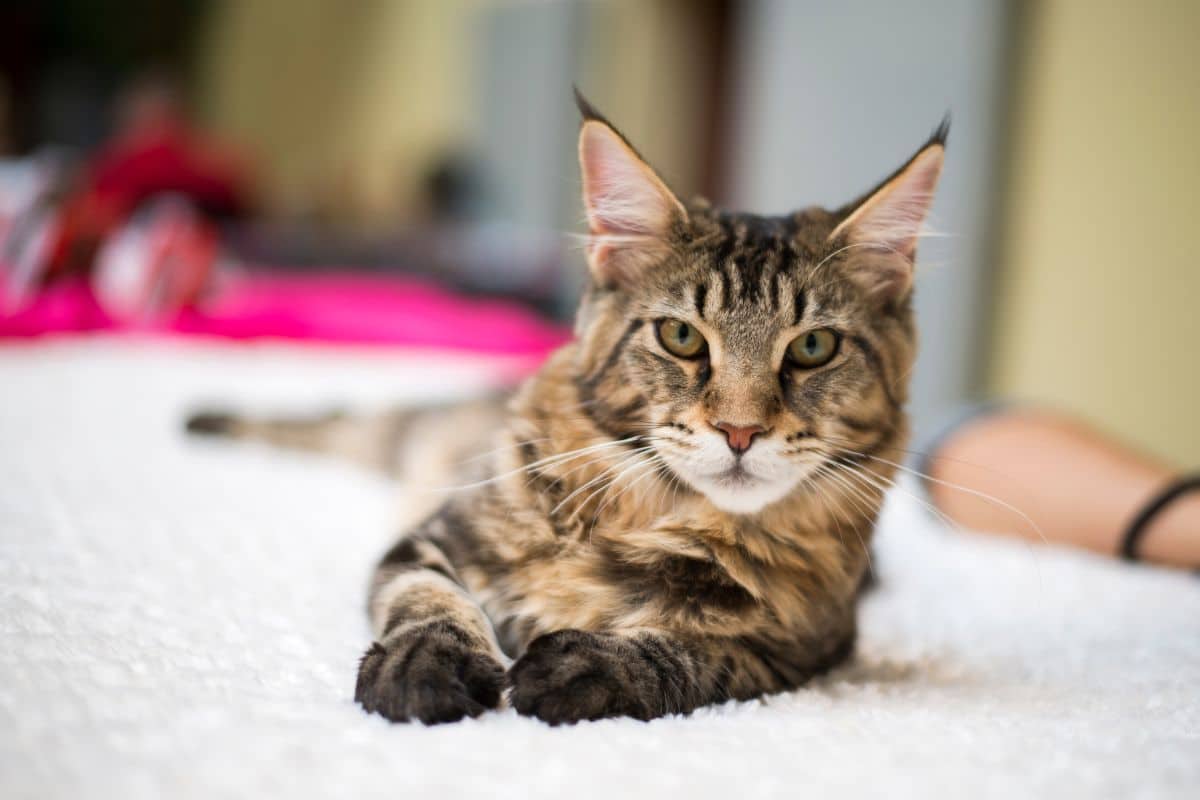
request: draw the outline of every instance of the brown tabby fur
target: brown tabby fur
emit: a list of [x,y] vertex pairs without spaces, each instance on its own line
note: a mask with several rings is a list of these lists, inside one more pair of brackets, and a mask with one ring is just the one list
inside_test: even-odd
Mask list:
[[[500,705],[505,687],[516,711],[557,723],[621,714],[646,719],[719,701],[790,689],[848,657],[853,647],[857,596],[879,507],[895,467],[875,456],[894,454],[907,438],[904,404],[916,347],[908,287],[878,277],[910,268],[911,255],[851,247],[838,225],[890,184],[835,212],[812,208],[779,218],[727,213],[697,202],[674,216],[631,286],[627,275],[600,269],[593,251],[593,278],[580,307],[576,339],[560,350],[502,406],[483,403],[447,424],[436,412],[403,412],[364,422],[337,417],[314,423],[258,423],[211,416],[193,419],[192,430],[249,435],[311,449],[336,449],[372,466],[402,472],[403,432],[418,431],[457,457],[495,451],[452,479],[467,484],[400,540],[379,565],[369,591],[370,617],[377,639],[362,660],[355,699],[392,720],[451,721]],[[658,454],[671,447],[683,459],[714,420],[753,420],[801,478],[785,496],[749,513],[727,512],[683,479]],[[783,361],[788,340],[819,326],[842,333],[839,355],[824,367],[801,371]],[[655,339],[655,321],[684,319],[703,333],[711,349],[704,359],[676,359]],[[501,427],[489,447],[462,427],[470,418]],[[583,102],[586,123],[612,127]],[[944,126],[917,155],[944,144]]]

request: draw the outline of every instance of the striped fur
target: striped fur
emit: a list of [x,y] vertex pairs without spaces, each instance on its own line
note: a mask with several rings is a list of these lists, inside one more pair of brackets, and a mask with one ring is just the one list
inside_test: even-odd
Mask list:
[[[617,715],[648,719],[714,702],[790,689],[846,658],[853,649],[858,588],[868,567],[872,530],[893,468],[875,454],[892,455],[906,440],[905,400],[916,345],[907,280],[880,294],[874,275],[912,270],[908,254],[847,246],[860,229],[850,216],[870,204],[891,220],[890,181],[855,205],[832,213],[814,208],[775,218],[663,203],[652,246],[614,272],[598,262],[638,243],[621,241],[591,251],[592,281],[582,302],[576,336],[510,398],[502,415],[493,403],[438,428],[435,415],[416,428],[444,436],[447,452],[491,452],[451,479],[466,485],[405,534],[380,562],[369,592],[370,617],[377,639],[362,660],[355,697],[365,708],[395,720],[448,721],[501,704],[503,683],[514,708],[554,724]],[[783,356],[790,340],[817,327],[837,330],[842,340],[836,356],[820,369],[797,369]],[[704,358],[680,359],[656,338],[656,324],[664,318],[687,321],[703,334],[709,346]],[[632,148],[607,143],[603,155],[632,159],[613,174],[654,177],[630,196],[666,190]],[[731,455],[715,421],[759,424],[765,431],[743,455]],[[377,420],[365,441],[343,431],[339,441],[401,443],[400,429],[413,430],[412,420],[399,415]],[[451,436],[472,415],[497,428],[488,447]],[[356,459],[390,468],[405,460],[386,453],[391,444]],[[619,137],[598,115],[589,115],[584,127],[597,125]],[[939,158],[945,135],[922,150]],[[899,216],[915,220],[911,196]],[[346,426],[341,418],[315,427]]]

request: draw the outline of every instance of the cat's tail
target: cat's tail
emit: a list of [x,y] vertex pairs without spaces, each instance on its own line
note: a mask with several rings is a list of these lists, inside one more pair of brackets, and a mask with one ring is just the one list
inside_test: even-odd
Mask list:
[[376,471],[391,473],[395,470],[396,453],[409,419],[416,411],[353,415],[341,411],[309,416],[273,418],[250,417],[223,410],[205,410],[191,415],[186,419],[185,428],[190,435],[226,438],[259,442],[279,448],[321,454],[351,461]]
[[243,415],[223,410],[206,410],[191,414],[186,420],[185,429],[190,435],[260,442],[278,448],[324,455],[348,461],[397,478],[404,478],[414,470],[427,472],[435,465],[444,470],[450,469],[445,460],[476,455],[501,423],[505,398],[497,396],[453,405],[404,408],[374,413],[352,414],[340,411],[308,416],[263,418]]

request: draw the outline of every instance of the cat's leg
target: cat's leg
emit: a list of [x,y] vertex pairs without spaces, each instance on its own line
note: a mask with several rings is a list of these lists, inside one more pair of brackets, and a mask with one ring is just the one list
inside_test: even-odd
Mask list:
[[463,587],[440,546],[418,532],[392,547],[377,569],[370,594],[370,616],[377,638],[361,660],[354,699],[370,712],[376,712],[393,721],[419,720],[427,724],[455,721],[499,706],[504,676],[502,657],[488,618]]
[[796,646],[721,637],[688,638],[656,631],[605,632],[565,630],[544,635],[533,641],[507,674],[512,705],[521,714],[537,717],[552,724],[573,723],[581,720],[623,716],[646,720],[672,713],[687,713],[700,706],[732,699],[744,699],[797,687],[813,675],[843,661],[852,649],[853,634],[830,644],[829,652],[797,654],[794,658],[788,651]]

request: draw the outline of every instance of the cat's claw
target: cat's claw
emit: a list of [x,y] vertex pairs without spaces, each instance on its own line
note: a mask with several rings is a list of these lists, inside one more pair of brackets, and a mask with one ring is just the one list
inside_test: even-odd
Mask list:
[[438,621],[419,625],[371,646],[361,659],[354,699],[369,712],[375,712],[394,722],[418,720],[428,725],[455,721],[476,716],[499,705],[504,677],[503,667],[491,654],[479,648],[468,635],[451,623]]

